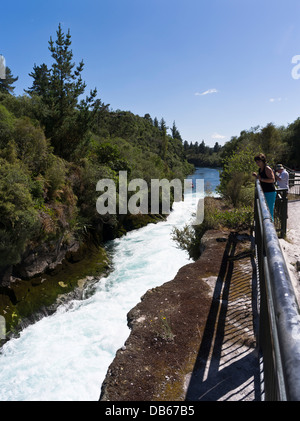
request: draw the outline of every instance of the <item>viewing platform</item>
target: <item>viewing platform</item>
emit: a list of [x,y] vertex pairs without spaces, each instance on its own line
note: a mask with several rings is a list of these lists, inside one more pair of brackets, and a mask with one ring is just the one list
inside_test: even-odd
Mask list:
[[[146,292],[139,303],[128,313],[128,322],[131,332],[123,348],[119,350],[109,369],[101,391],[100,400],[111,400],[187,401],[191,402],[206,401],[273,401],[300,400],[300,322],[297,266],[300,234],[298,223],[300,212],[300,202],[278,199],[274,225],[259,182],[257,180],[255,202],[255,224],[253,232],[238,232],[212,230],[205,233],[201,240],[202,253],[199,259],[181,268],[173,280]],[[161,323],[161,314],[165,323]]]
[[299,278],[300,266],[300,200],[298,201],[294,201],[288,202],[287,234],[285,239],[279,239],[280,244],[283,251],[292,282],[294,287],[296,296],[300,306],[300,282]]
[[[285,382],[289,383],[289,374],[285,372],[294,369],[299,372],[299,356],[297,350],[293,356],[293,345],[297,347],[298,343],[292,343],[296,330],[296,320],[289,321],[289,315],[284,322],[295,327],[295,333],[288,332],[282,342],[287,341],[287,349],[295,359],[295,365],[287,363],[287,368],[283,369],[277,366],[282,363],[278,359],[284,358],[284,350],[279,351],[280,346],[275,337],[275,347],[276,361],[270,356],[274,351],[271,344],[260,336],[268,336],[268,331],[273,338],[279,334],[272,332],[274,328],[273,324],[280,323],[276,319],[286,319],[279,313],[290,309],[276,308],[276,303],[271,305],[274,315],[274,320],[268,321],[271,316],[267,308],[271,303],[266,304],[265,291],[261,291],[261,283],[268,283],[259,279],[260,275],[259,265],[255,243],[258,239],[248,237],[248,250],[245,244],[247,238],[239,236],[229,238],[224,258],[223,265],[216,283],[213,302],[205,332],[194,369],[190,379],[186,399],[193,401],[251,401],[274,400],[293,400],[285,395],[290,386],[283,386]],[[280,246],[277,251],[283,255],[298,306],[300,302],[300,282],[299,278],[300,264],[300,201],[293,200],[287,203],[287,221],[285,238],[278,238]],[[274,288],[280,289],[278,278]],[[267,302],[272,301],[273,297],[267,296]],[[265,391],[265,380],[266,381],[267,397]],[[268,290],[267,295],[273,293]],[[283,295],[289,295],[286,291]],[[296,382],[300,378],[296,376]],[[262,219],[267,218],[266,214]],[[293,307],[292,296],[291,301]]]

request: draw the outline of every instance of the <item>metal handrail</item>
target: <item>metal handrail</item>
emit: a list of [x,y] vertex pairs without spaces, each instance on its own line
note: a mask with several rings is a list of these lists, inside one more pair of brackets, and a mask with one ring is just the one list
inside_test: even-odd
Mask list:
[[297,197],[298,196],[300,196],[300,174],[294,172],[293,174],[289,174],[289,193]]
[[259,181],[257,179],[255,191],[255,234],[258,271],[260,282],[260,315],[259,344],[263,355],[265,396],[266,400],[300,401],[300,312],[283,254],[281,249],[272,218]]

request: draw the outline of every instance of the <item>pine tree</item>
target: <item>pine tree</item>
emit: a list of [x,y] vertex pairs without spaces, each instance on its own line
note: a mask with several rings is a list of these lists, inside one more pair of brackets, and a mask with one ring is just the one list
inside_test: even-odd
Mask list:
[[55,60],[52,66],[52,70],[50,78],[50,99],[57,110],[61,118],[74,110],[74,108],[77,104],[78,97],[83,94],[86,87],[86,85],[82,80],[81,75],[84,65],[83,61],[81,61],[74,71],[75,63],[72,63],[73,53],[70,49],[71,43],[71,38],[70,31],[65,35],[62,31],[60,23],[57,33],[57,40],[54,42],[50,36],[49,49],[54,60]]
[[187,141],[185,140],[183,144],[184,150],[185,151],[187,151],[189,149],[189,145]]
[[13,94],[15,87],[11,86],[18,80],[18,77],[14,78],[9,67],[6,67],[5,70],[5,79],[0,79],[0,92],[3,93],[9,94]]
[[165,136],[167,132],[168,126],[167,128],[166,123],[164,119],[165,118],[161,118],[159,125],[159,128],[162,133],[163,136]]
[[180,133],[177,128],[175,122],[174,120],[173,125],[171,129],[173,139],[177,139],[181,141],[182,141],[182,139]]
[[198,151],[196,152],[203,154],[204,154],[206,150],[206,146],[204,141],[203,139],[198,148]]
[[63,32],[60,24],[56,32],[57,38],[55,42],[50,36],[49,46],[49,50],[54,61],[50,69],[44,64],[40,66],[35,66],[33,71],[30,75],[34,79],[32,87],[27,92],[31,95],[37,95],[41,96],[43,102],[48,108],[48,114],[44,121],[47,138],[50,138],[56,153],[65,158],[69,159],[74,150],[82,140],[89,127],[94,114],[102,104],[100,100],[96,100],[97,90],[90,91],[89,96],[79,102],[79,97],[84,93],[86,86],[82,79],[81,75],[84,65],[83,60],[76,67],[73,61],[73,53],[71,49],[71,40],[70,29],[65,35]]
[[168,147],[168,141],[167,130],[168,128],[164,119],[163,117],[160,121],[159,126],[159,128],[161,132],[162,139],[161,152],[161,156],[164,161],[166,160],[167,153]]
[[45,101],[48,96],[49,92],[50,76],[50,71],[45,63],[40,66],[36,66],[36,64],[35,63],[33,71],[28,75],[30,76],[34,79],[32,87],[27,90],[25,90],[25,92],[30,94],[31,95],[35,94],[39,96],[41,96],[45,99]]
[[215,144],[213,148],[213,152],[218,153],[221,148],[221,146],[217,143],[219,142],[215,142]]

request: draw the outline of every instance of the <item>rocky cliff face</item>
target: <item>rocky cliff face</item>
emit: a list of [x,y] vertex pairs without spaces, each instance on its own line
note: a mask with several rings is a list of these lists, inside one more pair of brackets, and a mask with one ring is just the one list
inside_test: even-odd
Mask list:
[[78,241],[69,247],[62,247],[57,253],[46,246],[41,246],[38,251],[27,253],[19,266],[7,268],[5,275],[0,278],[0,316],[5,317],[7,338],[8,339],[26,326],[42,317],[55,311],[58,305],[65,300],[80,298],[83,292],[83,288],[93,284],[97,278],[109,270],[109,261],[105,249],[91,243],[79,245]]
[[153,289],[147,291],[140,301],[128,314],[128,324],[131,329],[130,335],[122,348],[117,351],[116,356],[109,368],[102,386],[100,400],[107,401],[143,401],[166,400],[184,400],[186,391],[185,383],[187,374],[192,372],[195,363],[211,305],[213,292],[223,259],[229,233],[225,231],[209,231],[202,237],[202,254],[198,260],[181,268],[173,280]]

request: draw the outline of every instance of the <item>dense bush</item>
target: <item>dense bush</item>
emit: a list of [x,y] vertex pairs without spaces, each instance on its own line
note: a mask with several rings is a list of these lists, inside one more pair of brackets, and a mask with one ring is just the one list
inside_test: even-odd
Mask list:
[[217,189],[218,192],[235,207],[251,205],[254,197],[254,180],[252,176],[252,172],[257,170],[257,167],[254,161],[255,152],[252,148],[248,147],[239,149],[223,160],[223,168],[220,177],[220,184]]
[[[52,139],[47,139],[43,124],[47,109],[35,95],[18,97],[2,94],[0,98],[0,231],[0,269],[7,265],[18,263],[26,247],[34,247],[42,242],[53,241],[66,241],[71,236],[81,239],[84,233],[98,231],[99,239],[104,239],[99,229],[103,224],[103,217],[96,212],[96,200],[99,195],[96,191],[97,181],[103,178],[113,179],[118,187],[119,171],[127,171],[128,182],[134,178],[142,178],[150,184],[152,178],[183,178],[193,170],[185,159],[181,142],[168,136],[168,149],[163,160],[160,131],[149,120],[127,112],[119,116],[117,128],[114,128],[113,137],[101,135],[97,127],[98,120],[95,116],[94,129],[87,131],[76,142],[76,148],[70,153],[73,142],[66,138],[62,139],[66,144],[63,151],[69,151],[67,160],[65,152],[58,153],[59,148],[53,148]],[[115,113],[106,111],[106,117],[110,132],[115,121]],[[117,236],[118,218],[112,217],[109,222],[114,228]],[[118,136],[118,129],[124,137]]]
[[0,159],[0,213],[1,217],[0,224],[0,267],[11,264],[15,264],[19,262],[26,246],[35,233],[36,235],[40,225],[38,217],[38,213],[34,205],[34,201],[31,194],[31,179],[26,169],[23,169],[21,163],[16,163],[12,164],[3,159]]
[[204,216],[204,220],[202,224],[191,226],[186,225],[183,229],[174,228],[173,233],[173,239],[179,247],[187,251],[192,259],[197,259],[200,255],[200,244],[203,234],[208,230],[212,229],[216,230],[219,229],[224,230],[224,229],[236,231],[248,230],[253,224],[253,218],[254,214],[252,206],[245,206],[236,208],[232,206],[228,206],[222,199],[209,196],[205,197]]

